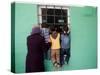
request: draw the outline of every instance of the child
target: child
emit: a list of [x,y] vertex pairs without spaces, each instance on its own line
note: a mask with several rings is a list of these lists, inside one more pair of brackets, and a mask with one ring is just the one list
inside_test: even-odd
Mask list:
[[63,34],[61,34],[61,49],[62,47],[61,52],[61,64],[64,64],[66,61],[67,63],[68,64],[70,56],[70,38],[68,32],[67,34],[68,30],[68,27],[66,27],[63,32]]
[[60,33],[59,33],[55,30],[53,31],[52,32],[50,36],[51,44],[51,58],[54,66],[59,68],[60,66]]
[[49,29],[47,24],[42,24],[42,29],[41,27],[42,33],[42,35],[45,39],[45,43],[48,43],[49,41]]
[[[50,46],[51,45],[49,41],[50,39],[49,35],[50,37],[49,33],[49,29],[47,24],[43,23],[41,28],[42,34],[42,35],[45,39],[45,42],[49,48]],[[44,58],[46,59],[50,59],[50,55],[49,57],[50,53],[50,50],[48,50],[48,51],[44,53]]]

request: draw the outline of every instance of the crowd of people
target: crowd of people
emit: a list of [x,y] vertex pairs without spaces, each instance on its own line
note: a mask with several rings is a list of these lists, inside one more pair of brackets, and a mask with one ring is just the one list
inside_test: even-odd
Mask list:
[[[42,27],[34,27],[32,30],[31,35],[28,36],[27,41],[27,46],[28,50],[26,58],[26,72],[41,72],[45,71],[44,64],[44,59],[46,59],[43,57],[49,57],[49,60],[50,58],[54,67],[58,68],[62,67],[66,62],[68,64],[69,63],[70,55],[70,32],[68,26],[66,25],[62,28],[61,28],[57,26],[51,27],[51,28],[46,25],[42,25]],[[49,52],[49,56],[48,54]]]

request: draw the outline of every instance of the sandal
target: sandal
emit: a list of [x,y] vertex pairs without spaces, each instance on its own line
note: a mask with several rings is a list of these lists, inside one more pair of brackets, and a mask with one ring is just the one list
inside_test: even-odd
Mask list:
[[55,62],[52,64],[56,67],[57,66],[57,62]]
[[60,68],[61,67],[60,63],[57,63],[57,68]]

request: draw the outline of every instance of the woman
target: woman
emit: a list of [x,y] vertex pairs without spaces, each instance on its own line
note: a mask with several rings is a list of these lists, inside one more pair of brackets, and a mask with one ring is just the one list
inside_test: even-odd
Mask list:
[[41,36],[41,31],[39,27],[34,27],[32,30],[32,32],[30,36],[28,36],[27,41],[27,45],[28,51],[26,59],[26,72],[41,72],[45,71],[44,66],[44,55],[43,57],[44,50],[47,50],[47,47],[45,43],[45,39]]

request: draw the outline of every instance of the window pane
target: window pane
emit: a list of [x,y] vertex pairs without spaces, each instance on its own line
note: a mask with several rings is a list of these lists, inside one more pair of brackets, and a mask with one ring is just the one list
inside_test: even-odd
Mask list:
[[61,16],[56,16],[55,19],[55,23],[59,23],[63,22],[63,20]]
[[42,9],[42,15],[46,15],[47,13],[47,9],[43,8]]
[[62,10],[62,14],[63,16],[67,16],[67,10]]
[[46,23],[47,22],[46,17],[47,16],[42,16],[42,23]]
[[54,15],[54,9],[48,9],[47,11],[47,15]]
[[55,15],[61,15],[62,13],[61,14],[61,9],[55,9]]
[[64,21],[64,23],[67,23],[67,17],[62,17],[62,18]]
[[54,16],[47,16],[47,23],[54,23]]

